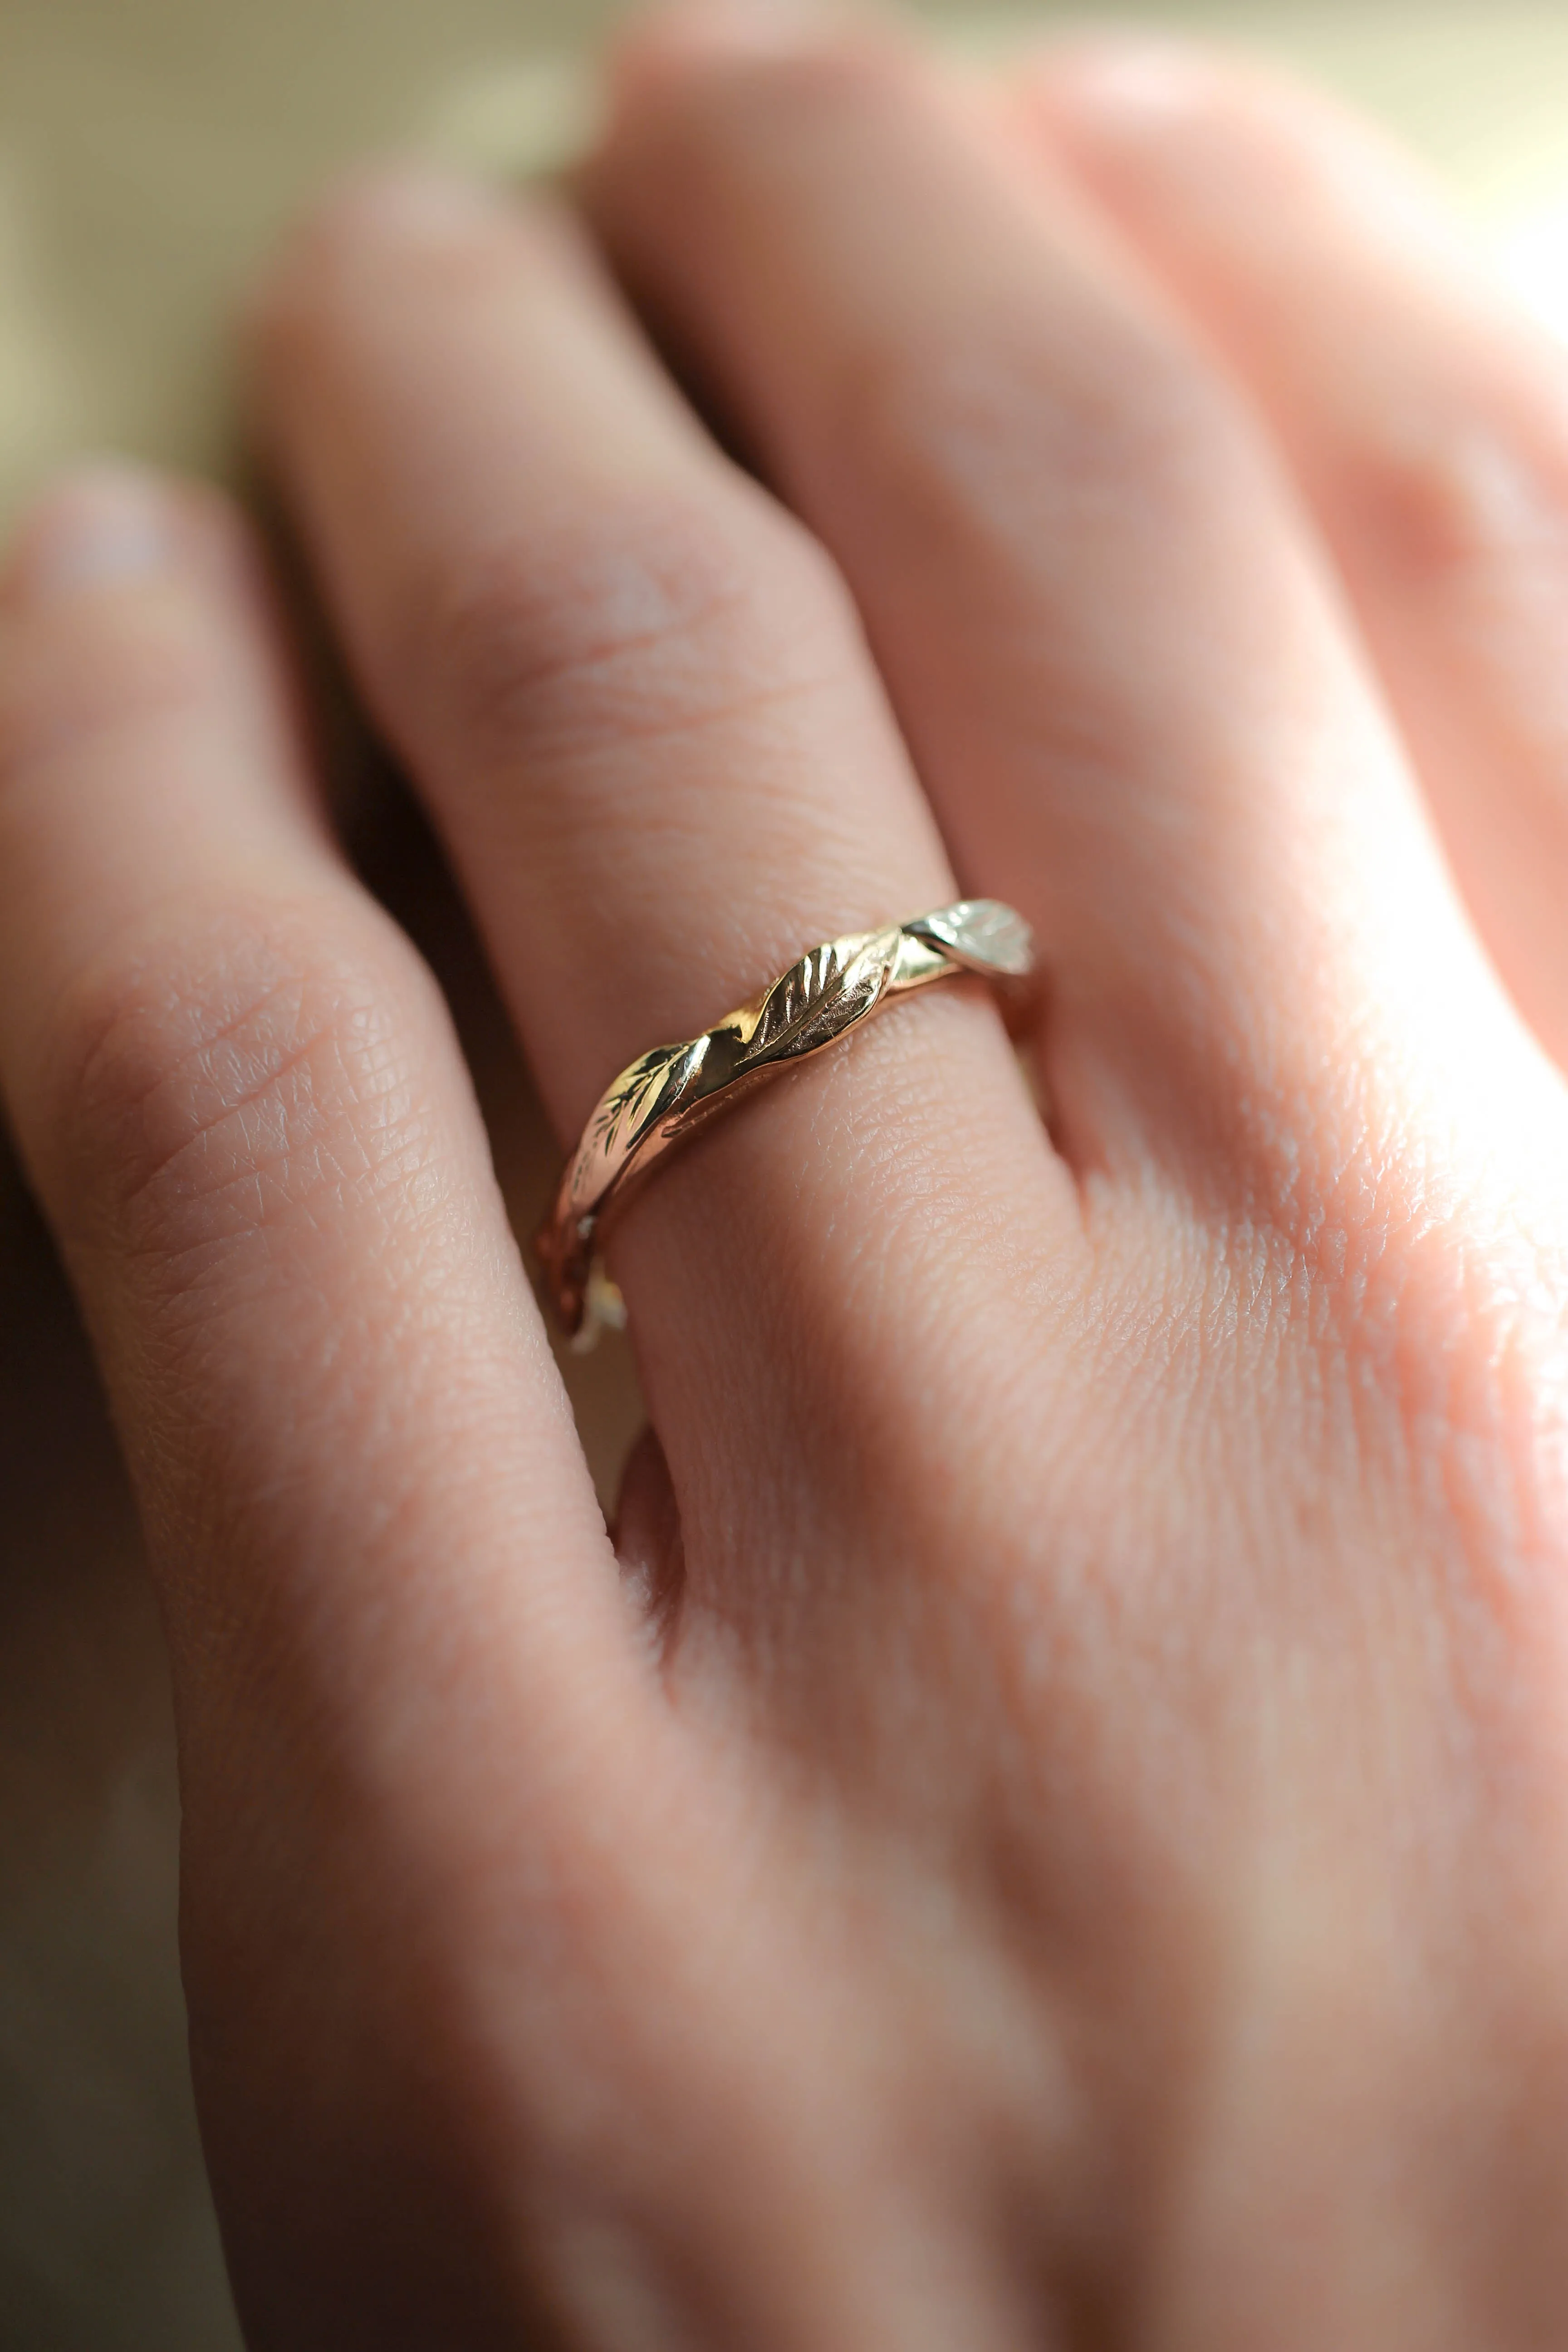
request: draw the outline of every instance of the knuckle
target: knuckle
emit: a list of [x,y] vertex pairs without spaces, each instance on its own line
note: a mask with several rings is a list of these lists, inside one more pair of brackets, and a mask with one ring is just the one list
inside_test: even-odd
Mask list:
[[696,727],[751,693],[774,694],[821,666],[826,635],[842,622],[847,599],[826,556],[792,520],[724,487],[661,487],[578,515],[552,540],[509,543],[455,575],[444,569],[413,585],[399,623],[389,634],[394,669],[423,711],[480,762],[514,758],[521,743],[538,754],[600,740]]
[[519,239],[528,235],[529,215],[482,184],[433,166],[370,164],[350,168],[329,185],[295,226],[251,297],[247,321],[251,342],[265,362],[286,363],[332,334],[345,307],[353,305],[367,286],[384,287],[389,278],[450,289],[455,281],[497,296],[504,291]]
[[820,135],[825,127],[847,114],[851,127],[895,93],[907,98],[931,79],[915,48],[892,27],[848,18],[837,22],[824,16],[784,43],[679,45],[672,58],[656,23],[649,44],[635,36],[630,45],[653,69],[642,83],[642,107],[656,107],[679,124],[682,164],[702,175],[726,173],[737,152],[750,156],[758,147]]
[[1077,320],[1070,338],[1021,303],[1015,317],[860,352],[839,377],[830,421],[833,442],[883,513],[898,516],[923,542],[952,543],[953,534],[1037,532],[1043,524],[1110,526],[1121,517],[1141,530],[1207,531],[1217,489],[1237,479],[1247,448],[1233,408],[1211,371],[1174,338],[1131,318],[1103,313]]
[[414,959],[376,920],[353,935],[337,918],[329,940],[319,906],[251,906],[228,900],[196,920],[183,915],[177,938],[151,937],[113,955],[82,980],[56,1020],[52,1065],[58,1074],[46,1125],[46,1181],[77,1234],[160,1269],[179,1287],[258,1235],[268,1246],[289,1223],[315,1225],[416,1178],[426,1153],[417,1076],[417,1024],[426,1015]]
[[141,585],[135,596],[91,597],[32,612],[0,665],[0,788],[13,786],[63,756],[177,729],[211,704],[223,675],[219,648],[200,603],[183,584],[174,581]]
[[1331,1181],[1307,1181],[1299,1193],[1278,1200],[1269,1217],[1231,1233],[1226,1282],[1211,1301],[1228,1316],[1241,1289],[1258,1304],[1254,1330],[1272,1350],[1287,1331],[1314,1366],[1313,1390],[1341,1405],[1322,1430],[1398,1463],[1413,1506],[1438,1505],[1473,1591],[1500,1622],[1531,1624],[1542,1565],[1558,1591],[1567,1549],[1563,1475],[1568,1465],[1568,1339],[1563,1254],[1544,1218],[1535,1231],[1511,1190],[1470,1181],[1408,1132],[1394,1142],[1391,1129],[1379,1148],[1364,1138]]
[[1485,590],[1517,572],[1548,566],[1559,583],[1568,569],[1568,416],[1511,423],[1490,400],[1484,408],[1459,403],[1402,417],[1352,455],[1341,495],[1358,538],[1372,538],[1384,562],[1427,592],[1444,594]]
[[1424,1235],[1394,1253],[1369,1290],[1349,1341],[1350,1359],[1369,1383],[1379,1384],[1395,1414],[1403,1450],[1443,1496],[1445,1515],[1470,1601],[1499,1639],[1499,1659],[1552,1656],[1556,1670],[1565,1662],[1561,1595],[1568,1552],[1563,1517],[1563,1469],[1568,1458],[1568,1400],[1563,1381],[1565,1331],[1560,1306],[1542,1301],[1540,1262],[1522,1234],[1458,1234],[1450,1231]]
[[894,35],[872,24],[822,26],[813,38],[747,53],[739,47],[728,55],[717,52],[707,61],[704,78],[708,92],[722,106],[724,124],[742,138],[751,132],[752,114],[767,134],[789,136],[795,117],[815,127],[826,116],[859,115],[889,103],[908,103],[923,79],[918,58]]

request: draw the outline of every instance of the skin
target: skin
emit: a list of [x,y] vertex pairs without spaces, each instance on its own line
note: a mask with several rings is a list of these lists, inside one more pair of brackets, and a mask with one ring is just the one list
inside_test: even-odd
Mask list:
[[198,2097],[238,2301],[255,2347],[561,2346],[585,2352],[1001,2352],[1118,2345],[1161,2352],[1522,2352],[1568,2336],[1568,1556],[1563,889],[1568,888],[1568,385],[1560,356],[1508,317],[1404,170],[1315,102],[1219,61],[1142,47],[1058,52],[999,91],[962,87],[889,36],[686,12],[633,36],[575,213],[402,171],[357,178],[298,233],[260,297],[248,345],[255,425],[366,703],[426,799],[564,1145],[617,1066],[743,999],[812,941],[973,892],[1005,897],[1035,923],[1049,976],[1031,1036],[1048,1135],[982,989],[936,991],[761,1094],[661,1170],[614,1236],[652,1425],[605,1536],[443,1005],[411,946],[348,871],[323,816],[289,656],[243,525],[210,493],[116,474],[64,484],[23,523],[0,609],[0,1070],[10,1117],[79,1290],[140,1490],[174,1655],[185,1804],[183,1931]]

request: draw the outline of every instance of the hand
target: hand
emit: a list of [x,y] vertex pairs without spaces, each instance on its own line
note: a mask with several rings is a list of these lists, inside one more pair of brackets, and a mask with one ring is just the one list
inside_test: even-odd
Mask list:
[[[257,415],[358,680],[442,830],[564,1146],[622,1063],[705,1025],[821,939],[984,891],[1029,914],[1050,976],[1034,1042],[1050,1138],[979,988],[919,997],[730,1114],[650,1180],[613,1237],[652,1423],[606,1539],[441,1002],[407,941],[351,876],[322,815],[288,661],[241,527],[205,493],[89,478],[47,499],[22,532],[0,621],[0,1066],[12,1117],[89,1316],[157,1558],[176,1673],[186,1811],[184,1946],[199,2097],[240,2305],[256,2347],[563,2345],[593,2352],[1014,2352],[1048,2343],[1343,2352],[1542,2347],[1568,2335],[1568,1538],[1564,1357],[1568,822],[1568,410],[1563,362],[1504,314],[1394,166],[1303,100],[1220,67],[1097,50],[1048,62],[1003,95],[959,88],[890,41],[683,16],[634,41],[574,217],[405,173],[340,192],[278,267],[254,338]],[[736,469],[671,386],[628,299],[777,496]]]

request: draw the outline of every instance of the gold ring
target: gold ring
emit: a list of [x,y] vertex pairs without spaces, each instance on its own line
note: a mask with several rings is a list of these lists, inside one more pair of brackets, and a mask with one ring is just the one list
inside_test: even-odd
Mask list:
[[898,995],[941,980],[975,973],[995,983],[1026,982],[1036,968],[1032,935],[1025,919],[999,901],[965,900],[877,931],[843,937],[813,949],[756,997],[694,1040],[647,1052],[616,1076],[592,1112],[536,1244],[556,1313],[566,1332],[591,1341],[601,1323],[620,1321],[619,1297],[596,1264],[601,1223],[660,1155],[755,1082],[837,1042]]

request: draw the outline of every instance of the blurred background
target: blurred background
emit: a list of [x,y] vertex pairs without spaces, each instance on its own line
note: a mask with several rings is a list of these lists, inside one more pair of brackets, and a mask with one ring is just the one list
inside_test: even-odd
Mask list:
[[[48,1247],[0,1138],[0,2352],[231,2352],[237,2343],[189,2099],[174,1939],[176,1804],[164,1662],[132,1517],[84,1348]],[[502,175],[547,169],[569,157],[593,124],[592,50],[621,10],[600,0],[0,0],[0,525],[53,466],[105,449],[229,474],[237,463],[226,348],[229,318],[252,267],[314,183],[363,150],[417,150]],[[1568,6],[1542,0],[1154,0],[1143,20],[1189,26],[1293,62],[1383,118],[1445,177],[1525,299],[1568,333]],[[525,1231],[546,1197],[554,1158],[455,908],[421,902],[420,936],[453,997],[479,1073],[506,1187]],[[428,857],[416,821],[379,787],[376,754],[347,727],[339,730],[350,808],[379,807],[371,873],[395,906],[406,865]],[[637,1413],[627,1364],[613,1347],[569,1370],[596,1475],[608,1487]],[[953,7],[931,16],[939,36],[973,55],[995,55],[1047,34],[1062,12]]]

